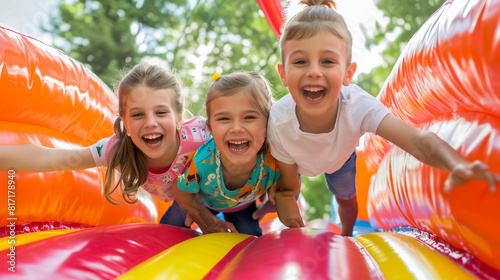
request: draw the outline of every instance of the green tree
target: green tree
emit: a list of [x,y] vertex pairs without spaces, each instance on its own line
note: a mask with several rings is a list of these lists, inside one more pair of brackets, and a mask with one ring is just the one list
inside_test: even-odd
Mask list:
[[[387,79],[402,51],[408,42],[415,33],[423,24],[446,0],[422,0],[410,1],[388,0],[376,0],[377,8],[382,11],[389,22],[385,25],[379,22],[376,25],[376,33],[373,38],[367,38],[366,45],[368,48],[381,45],[386,47],[382,53],[384,64],[375,68],[369,74],[360,74],[355,82],[368,92],[375,96],[379,93],[386,79]],[[388,38],[396,38],[393,40]]]
[[99,0],[62,0],[59,9],[59,16],[54,17],[46,30],[57,36],[56,45],[72,57],[85,64],[106,83],[111,87],[119,81],[122,70],[130,68],[145,57],[158,59],[164,61],[182,77],[190,111],[195,115],[204,115],[203,101],[205,92],[210,82],[213,72],[228,73],[241,69],[258,71],[270,80],[276,97],[284,96],[285,92],[275,68],[279,58],[278,42],[255,0],[235,1],[213,0]]
[[331,205],[330,201],[332,196],[332,194],[327,187],[326,180],[323,174],[315,177],[311,177],[301,176],[302,184],[301,193],[308,206],[305,209],[305,216],[304,218],[308,221],[316,219],[322,219],[330,217],[331,209]]

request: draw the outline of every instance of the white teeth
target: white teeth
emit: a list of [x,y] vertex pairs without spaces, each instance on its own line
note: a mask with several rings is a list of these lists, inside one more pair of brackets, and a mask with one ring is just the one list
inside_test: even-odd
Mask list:
[[162,136],[160,135],[162,134],[158,134],[156,135],[148,135],[143,137],[150,140],[156,139]]
[[317,98],[314,98],[314,99],[307,96],[305,96],[305,98],[311,101],[316,101],[321,99],[323,97],[321,96]]
[[[249,143],[249,141],[228,141],[229,144],[233,145],[237,145],[242,144]],[[234,147],[228,147],[230,150],[238,152],[246,150],[249,147],[245,147],[241,149],[237,149]]]
[[248,143],[248,141],[227,141],[231,144],[239,144]]
[[315,92],[316,92],[324,90],[324,88],[320,87],[308,87],[303,89],[306,91]]

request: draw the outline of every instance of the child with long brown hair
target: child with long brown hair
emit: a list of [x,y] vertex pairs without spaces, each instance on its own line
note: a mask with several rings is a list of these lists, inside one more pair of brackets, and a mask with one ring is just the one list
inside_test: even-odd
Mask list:
[[[115,134],[88,147],[67,149],[49,148],[38,145],[16,145],[0,146],[0,170],[12,169],[27,172],[41,172],[67,170],[79,170],[99,166],[107,166],[104,195],[112,203],[118,203],[111,198],[111,194],[119,188],[125,200],[130,203],[138,201],[134,196],[140,187],[164,201],[172,200],[171,188],[184,166],[190,153],[195,150],[211,136],[206,128],[204,117],[197,117],[188,120],[184,120],[184,100],[181,90],[181,83],[174,72],[159,66],[141,62],[128,72],[121,81],[118,88],[119,115],[114,124]],[[176,214],[175,205],[162,218],[160,222],[170,224]],[[114,181],[115,171],[119,172],[119,179]]]

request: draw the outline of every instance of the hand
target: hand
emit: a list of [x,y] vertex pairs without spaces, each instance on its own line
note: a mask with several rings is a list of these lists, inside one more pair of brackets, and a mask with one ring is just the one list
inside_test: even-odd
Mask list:
[[194,221],[191,217],[187,215],[185,221],[185,226],[190,227],[192,226],[190,225],[192,225]]
[[497,188],[496,185],[500,180],[500,175],[494,173],[488,172],[488,166],[482,162],[477,160],[467,165],[460,164],[455,167],[450,174],[445,183],[444,190],[446,193],[450,193],[454,187],[458,187],[472,180],[480,180],[487,181],[489,188],[490,192],[496,192]]
[[269,200],[264,203],[257,205],[257,210],[252,214],[252,218],[255,220],[259,220],[260,221],[266,214],[271,213],[275,213],[277,210],[275,206],[274,206]]
[[297,202],[294,196],[284,196],[282,192],[278,192],[276,196],[276,205],[278,216],[280,220],[285,226],[293,228],[296,227],[304,227],[304,225],[298,206]]
[[302,219],[299,215],[299,217],[286,217],[279,216],[281,222],[286,226],[290,228],[293,228],[304,227],[304,224]]
[[210,224],[203,227],[200,226],[200,228],[204,234],[210,233],[225,232],[229,232],[238,233],[233,224],[229,222],[221,220],[222,219],[216,218],[218,219],[213,221],[215,222],[210,223]]

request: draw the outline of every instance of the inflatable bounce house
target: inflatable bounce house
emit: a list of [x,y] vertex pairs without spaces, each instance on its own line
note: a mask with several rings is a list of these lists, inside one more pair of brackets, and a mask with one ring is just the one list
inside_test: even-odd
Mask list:
[[[0,171],[0,279],[316,279],[500,279],[500,192],[490,193],[485,182],[472,182],[445,195],[442,188],[448,173],[424,165],[390,143],[369,134],[358,154],[358,190],[361,220],[369,221],[378,231],[345,238],[326,228],[312,228],[266,230],[261,238],[235,233],[200,234],[196,231],[158,224],[158,213],[163,213],[169,205],[145,193],[140,193],[140,203],[112,205],[101,194],[102,171],[96,168],[80,171],[33,173]],[[443,4],[411,39],[378,97],[391,112],[416,128],[434,131],[470,160],[481,159],[495,172],[500,174],[500,82],[496,80],[500,72],[500,0],[450,1]],[[38,143],[50,147],[86,146],[112,134],[112,123],[116,113],[116,99],[107,87],[81,64],[58,50],[8,28],[0,26],[0,145]],[[280,0],[260,0],[259,4],[276,34],[282,22]]]

